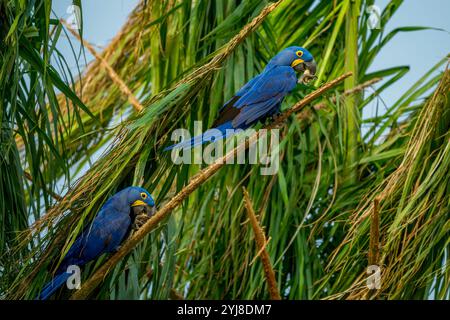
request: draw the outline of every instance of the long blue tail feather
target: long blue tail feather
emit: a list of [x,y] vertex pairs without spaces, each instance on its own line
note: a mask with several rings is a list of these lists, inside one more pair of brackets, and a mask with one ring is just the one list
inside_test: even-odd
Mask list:
[[[229,129],[234,129],[231,122],[232,121],[224,123],[216,128],[209,129],[200,135],[194,137],[189,140],[186,140],[176,144],[167,147],[162,151],[168,151],[174,149],[189,149],[202,144],[213,141],[217,141],[231,136]],[[228,128],[228,133],[227,131]]]
[[54,292],[58,289],[64,284],[71,274],[66,272],[65,272],[56,276],[48,283],[46,285],[42,290],[38,298],[36,299],[41,300],[46,300],[51,296],[52,296]]

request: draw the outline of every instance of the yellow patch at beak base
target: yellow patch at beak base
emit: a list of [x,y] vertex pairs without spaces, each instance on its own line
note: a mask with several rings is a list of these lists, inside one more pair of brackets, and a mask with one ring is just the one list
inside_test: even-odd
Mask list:
[[293,67],[293,68],[299,64],[304,62],[305,61],[301,59],[297,59],[292,62],[291,67]]
[[131,207],[142,205],[145,205],[143,206],[147,205],[141,200],[136,200],[136,201],[132,203]]

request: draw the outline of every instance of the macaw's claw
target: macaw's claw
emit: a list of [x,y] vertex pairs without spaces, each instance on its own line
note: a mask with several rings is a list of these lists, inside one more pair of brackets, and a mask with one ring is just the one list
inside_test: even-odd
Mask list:
[[307,84],[312,80],[316,78],[317,78],[313,73],[312,75],[308,69],[307,68],[298,80],[298,83]]
[[273,122],[277,122],[280,117],[281,117],[281,113],[277,113],[272,116]]
[[151,206],[145,205],[141,205],[143,206],[137,206],[133,207],[134,217],[133,229],[137,230],[138,229],[144,224],[155,214],[156,210],[155,206],[149,207]]
[[150,216],[148,214],[144,213],[143,213],[136,216],[134,221],[133,228],[135,230],[139,229],[143,225],[150,219]]

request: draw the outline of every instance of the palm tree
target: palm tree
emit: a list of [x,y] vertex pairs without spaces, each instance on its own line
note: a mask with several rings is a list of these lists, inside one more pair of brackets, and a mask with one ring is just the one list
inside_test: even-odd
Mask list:
[[[450,157],[448,96],[449,74],[447,67],[441,73],[446,57],[411,87],[398,101],[369,120],[361,118],[362,109],[378,101],[380,93],[392,86],[408,71],[407,65],[371,72],[367,71],[379,52],[397,33],[424,29],[402,27],[387,34],[368,27],[366,9],[374,1],[234,1],[182,0],[142,1],[107,48],[77,77],[73,76],[55,45],[63,32],[70,32],[61,20],[51,19],[51,2],[36,0],[32,6],[11,0],[1,3],[1,114],[2,123],[1,168],[0,294],[8,298],[32,299],[37,295],[84,225],[90,221],[107,198],[126,185],[140,184],[156,196],[160,216],[135,233],[118,253],[88,264],[83,271],[83,286],[76,298],[118,299],[221,298],[240,299],[269,298],[269,289],[288,299],[351,298],[445,299],[449,297],[449,229],[448,222],[449,186],[447,180]],[[196,120],[210,127],[224,101],[265,66],[270,57],[283,48],[294,44],[306,46],[314,55],[320,68],[315,83],[300,86],[282,103],[285,111],[313,92],[315,100],[299,112],[292,114],[280,128],[280,167],[276,175],[260,176],[260,165],[175,165],[162,148],[170,143],[170,131],[183,127],[192,131]],[[267,238],[262,250],[247,216],[252,207]],[[381,285],[375,290],[366,287],[368,266],[380,267]],[[381,15],[381,27],[390,19],[403,1],[391,0]],[[350,71],[353,75],[325,93],[316,89]],[[84,174],[79,175],[94,153],[106,149]],[[73,293],[63,288],[55,297],[67,298]],[[381,84],[371,92],[363,90],[382,78]],[[242,187],[248,190],[247,210]],[[62,183],[68,188],[59,191],[56,186]],[[268,265],[274,277],[266,277]]]

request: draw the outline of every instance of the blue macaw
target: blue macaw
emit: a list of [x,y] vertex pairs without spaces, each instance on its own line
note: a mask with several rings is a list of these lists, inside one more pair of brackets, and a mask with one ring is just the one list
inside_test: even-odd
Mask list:
[[[285,96],[294,89],[297,83],[296,72],[303,72],[308,70],[308,77],[314,76],[316,69],[316,64],[313,57],[309,51],[304,48],[296,46],[292,46],[283,50],[270,60],[263,72],[253,78],[249,81],[229,100],[224,105],[220,110],[218,119],[214,122],[213,127],[202,134],[193,138],[165,148],[164,151],[179,148],[187,149],[210,141],[214,141],[228,136],[227,129],[240,129],[244,130],[248,128],[259,120],[263,120],[280,112],[280,106]],[[218,130],[222,136],[217,136]]]
[[120,191],[107,200],[89,226],[83,230],[68,251],[56,272],[56,276],[44,287],[38,298],[46,301],[60,286],[64,284],[71,274],[67,272],[67,268],[71,265],[76,265],[80,267],[97,258],[104,253],[115,252],[131,230],[132,225],[137,216],[144,214],[149,218],[155,213],[155,205],[154,200],[148,191],[143,188],[132,186],[124,189]]

